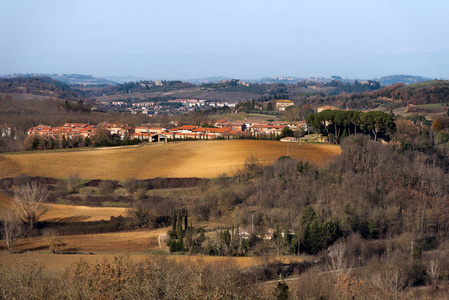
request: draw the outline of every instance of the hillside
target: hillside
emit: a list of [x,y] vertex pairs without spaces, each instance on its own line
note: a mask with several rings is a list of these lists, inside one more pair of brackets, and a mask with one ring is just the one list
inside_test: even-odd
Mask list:
[[424,81],[428,81],[432,79],[430,78],[421,76],[405,75],[391,75],[389,76],[385,76],[378,79],[378,80],[382,86],[389,86],[398,83],[407,84],[411,84]]
[[316,106],[329,105],[356,110],[363,110],[376,108],[380,106],[396,108],[410,104],[416,105],[438,103],[449,103],[449,81],[441,80],[433,80],[406,85],[399,83],[370,92],[343,94],[334,96],[312,95],[300,96],[293,99],[301,105],[308,104]]
[[0,78],[0,92],[3,94],[29,94],[46,96],[50,96],[55,98],[64,99],[83,99],[83,92],[79,91],[73,89],[67,84],[49,77],[37,76],[35,77],[22,77],[4,78]]
[[[132,177],[139,179],[162,177],[199,177],[204,178],[217,177],[224,173],[232,174],[241,168],[248,157],[253,156],[266,165],[271,163],[287,153],[287,143],[274,141],[240,140],[233,140],[229,141],[201,141],[177,142],[162,144],[154,144],[144,147],[105,148],[73,151],[60,151],[38,152],[19,154],[8,154],[0,156],[0,178],[12,177],[22,174],[47,177],[66,178],[76,173],[82,178],[89,179],[109,179],[122,180]],[[290,155],[320,166],[326,165],[341,152],[340,148],[334,145],[314,144],[288,144]]]
[[2,76],[8,78],[13,78],[17,77],[28,78],[44,77],[48,77],[61,82],[65,83],[69,85],[107,85],[116,84],[120,82],[118,81],[110,80],[105,78],[101,78],[95,77],[91,75],[77,74],[47,74],[35,73],[27,74],[16,73],[6,76]]
[[422,104],[441,103],[449,103],[449,81],[437,80],[421,82],[408,85],[397,84],[389,88],[385,88],[381,90],[372,93],[374,96],[390,98],[394,100],[399,101],[404,105],[409,104],[414,104],[418,105]]

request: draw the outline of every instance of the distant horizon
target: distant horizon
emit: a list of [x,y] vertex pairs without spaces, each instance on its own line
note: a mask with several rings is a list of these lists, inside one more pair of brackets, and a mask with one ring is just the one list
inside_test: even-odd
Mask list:
[[329,76],[325,76],[317,75],[305,77],[303,76],[278,75],[266,76],[258,78],[242,78],[234,76],[225,76],[219,75],[215,76],[191,78],[174,78],[170,79],[166,78],[154,78],[144,77],[132,75],[112,75],[96,76],[91,74],[69,73],[39,73],[35,72],[23,73],[13,72],[15,73],[1,74],[0,73],[0,77],[4,77],[26,75],[35,75],[39,76],[56,75],[60,76],[63,75],[72,75],[91,76],[97,79],[102,79],[112,81],[113,78],[117,79],[132,78],[136,81],[144,80],[149,81],[161,80],[174,81],[178,80],[181,81],[196,81],[212,79],[232,79],[252,81],[259,81],[263,79],[290,78],[302,79],[317,78],[331,79],[333,75],[334,76],[339,76],[343,80],[370,80],[381,79],[386,77],[395,76],[405,76],[418,77],[425,78],[431,80],[449,80],[449,77],[433,77],[423,76],[419,74],[389,74],[377,77],[369,78],[362,78],[356,77],[352,78],[340,76],[341,75],[336,74]]

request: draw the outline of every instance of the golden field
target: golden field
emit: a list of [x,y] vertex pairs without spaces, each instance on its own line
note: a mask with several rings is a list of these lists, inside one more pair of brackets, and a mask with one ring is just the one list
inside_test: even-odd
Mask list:
[[12,177],[21,174],[58,178],[66,178],[73,174],[77,174],[84,179],[107,179],[122,180],[132,177],[143,179],[159,177],[191,177],[210,178],[217,177],[223,173],[232,174],[240,168],[248,157],[253,156],[258,158],[260,162],[268,164],[287,154],[287,146],[289,155],[319,166],[325,166],[341,153],[340,147],[335,145],[319,144],[304,144],[284,143],[276,141],[241,140],[218,140],[216,141],[196,141],[147,144],[143,146],[133,147],[107,148],[35,152],[0,155],[0,178]]
[[73,205],[51,204],[46,204],[48,210],[39,219],[43,221],[59,222],[63,221],[78,222],[86,222],[95,221],[108,220],[112,217],[117,217],[119,216],[128,217],[130,209],[126,208],[112,207],[100,207],[78,206]]
[[[51,204],[44,204],[44,209],[47,211],[39,218],[41,221],[62,222],[82,222],[106,220],[110,220],[111,217],[117,217],[119,216],[128,217],[132,209],[115,207],[99,207],[77,206],[73,205]],[[6,207],[11,207],[12,199],[4,194],[0,193],[0,210]],[[2,217],[0,214],[0,221]]]

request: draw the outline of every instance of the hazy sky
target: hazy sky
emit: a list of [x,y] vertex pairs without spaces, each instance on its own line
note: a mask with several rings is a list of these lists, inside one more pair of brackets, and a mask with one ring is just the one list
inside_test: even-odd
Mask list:
[[2,13],[0,19],[0,74],[17,73],[76,73],[106,76],[134,75],[151,79],[188,79],[221,75],[235,78],[248,79],[269,76],[296,76],[300,77],[337,75],[350,78],[371,78],[394,74],[409,74],[440,78],[449,77],[449,1],[426,0],[387,0],[367,1],[363,0],[287,1],[240,0],[236,1],[194,0],[122,1],[108,0],[42,0],[2,0]]

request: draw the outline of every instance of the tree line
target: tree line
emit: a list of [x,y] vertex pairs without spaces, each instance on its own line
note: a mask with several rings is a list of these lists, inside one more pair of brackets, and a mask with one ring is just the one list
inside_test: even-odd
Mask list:
[[319,113],[310,114],[306,118],[307,125],[312,127],[317,133],[327,134],[333,142],[339,142],[342,137],[352,135],[350,134],[365,133],[371,135],[376,141],[378,137],[384,139],[389,140],[390,136],[395,132],[395,124],[393,115],[378,111],[363,112],[347,110],[343,111],[337,110],[326,110]]

